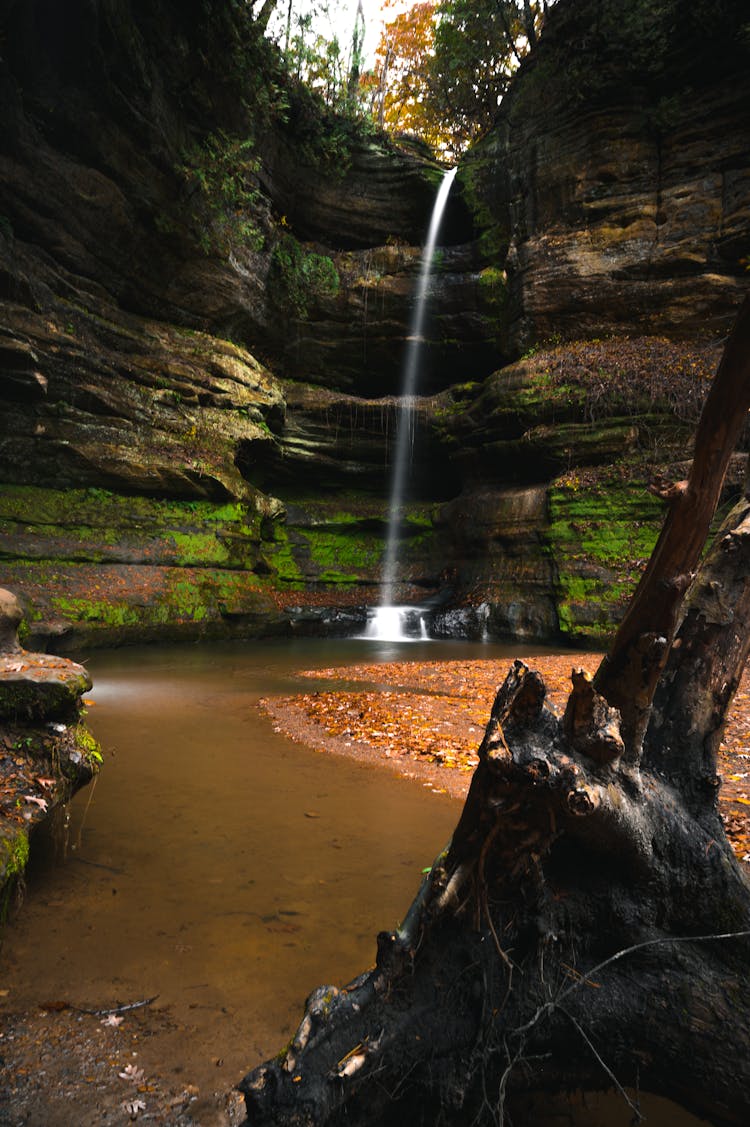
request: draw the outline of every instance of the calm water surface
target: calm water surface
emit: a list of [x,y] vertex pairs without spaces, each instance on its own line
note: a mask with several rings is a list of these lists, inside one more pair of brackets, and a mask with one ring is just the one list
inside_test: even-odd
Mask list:
[[[35,836],[25,905],[5,933],[1,963],[13,1009],[33,1008],[50,999],[64,999],[80,1006],[102,1007],[157,994],[175,1029],[155,1046],[161,1066],[182,1070],[194,1082],[231,1085],[249,1067],[275,1052],[295,1030],[305,996],[319,983],[343,983],[374,962],[376,932],[400,920],[419,885],[421,872],[451,835],[460,804],[383,770],[319,754],[278,735],[258,706],[259,696],[310,689],[310,682],[293,678],[296,670],[366,661],[497,657],[499,682],[507,669],[510,648],[462,643],[295,642],[120,650],[93,655],[87,664],[95,682],[88,722],[104,748],[104,767],[95,784],[78,794],[66,812]],[[216,1059],[225,1061],[222,1077],[216,1077]]]

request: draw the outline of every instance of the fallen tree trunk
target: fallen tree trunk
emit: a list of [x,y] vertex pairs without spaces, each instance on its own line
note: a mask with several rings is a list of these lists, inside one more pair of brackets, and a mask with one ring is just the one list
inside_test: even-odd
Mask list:
[[[242,1083],[251,1125],[502,1124],[519,1093],[594,1088],[644,1089],[668,1096],[719,1126],[750,1123],[750,1002],[744,985],[750,953],[750,888],[725,836],[718,812],[716,756],[723,723],[750,646],[750,501],[742,498],[692,584],[679,631],[671,645],[686,584],[674,583],[674,576],[692,572],[697,560],[692,533],[680,567],[672,531],[653,567],[605,666],[594,680],[578,670],[563,716],[548,705],[542,676],[515,661],[496,697],[466,802],[451,843],[437,859],[399,929],[379,934],[376,966],[342,990],[322,986],[311,995],[295,1038],[283,1055],[250,1073]],[[712,390],[715,402],[733,402],[744,417],[750,391],[750,303],[746,302]],[[700,486],[717,496],[727,460],[696,452],[696,473],[714,467]],[[712,449],[727,420],[709,405],[700,440]]]

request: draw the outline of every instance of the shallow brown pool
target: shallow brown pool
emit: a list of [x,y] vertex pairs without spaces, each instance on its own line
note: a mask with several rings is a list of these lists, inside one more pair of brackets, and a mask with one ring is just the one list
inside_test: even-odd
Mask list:
[[[6,1058],[7,1107],[0,1095],[0,1122],[42,1127],[104,1127],[127,1122],[129,1101],[142,1100],[144,1117],[173,1127],[226,1125],[225,1094],[247,1069],[275,1052],[295,1030],[306,994],[319,983],[343,983],[374,961],[376,931],[392,926],[408,907],[427,864],[448,838],[457,819],[460,804],[386,771],[313,752],[278,735],[258,705],[259,696],[312,688],[294,679],[294,670],[376,661],[497,657],[500,680],[512,653],[510,647],[346,642],[270,643],[124,651],[95,655],[89,664],[95,684],[88,721],[105,748],[101,777],[35,837],[25,902],[4,933],[0,965],[0,1056]],[[621,1097],[588,1095],[568,1101],[539,1096],[540,1105],[518,1110],[520,1123],[606,1127],[629,1122],[630,1112]],[[90,1010],[154,996],[157,1001],[110,1029],[96,1016],[46,1006],[55,1000]],[[654,1127],[684,1127],[699,1122],[666,1101],[645,1097],[643,1108]],[[130,1083],[128,1070],[143,1070],[143,1082]]]
[[343,983],[374,961],[376,931],[393,926],[409,905],[422,872],[450,835],[458,816],[458,804],[387,772],[313,752],[278,735],[257,705],[259,696],[294,688],[293,670],[374,659],[491,656],[488,646],[401,645],[356,642],[270,643],[122,651],[94,655],[88,664],[95,682],[88,722],[103,745],[105,761],[99,780],[76,797],[67,812],[36,835],[25,903],[7,930],[2,948],[3,1009],[34,1009],[53,999],[93,1008],[159,995],[155,1006],[168,1008],[172,1025],[151,1048],[165,1070],[181,1070],[201,1087],[232,1084],[247,1068],[276,1051],[294,1031],[306,993],[321,982]]

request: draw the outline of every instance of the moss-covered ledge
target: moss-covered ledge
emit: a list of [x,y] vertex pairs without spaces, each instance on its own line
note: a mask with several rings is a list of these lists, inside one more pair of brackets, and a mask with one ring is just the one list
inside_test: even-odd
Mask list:
[[99,746],[83,723],[83,694],[92,687],[90,678],[83,666],[63,658],[25,651],[17,639],[23,612],[14,594],[0,588],[0,916],[5,914],[13,887],[22,875],[29,855],[29,836],[35,825],[59,804],[68,800],[74,791],[91,779],[101,760]]

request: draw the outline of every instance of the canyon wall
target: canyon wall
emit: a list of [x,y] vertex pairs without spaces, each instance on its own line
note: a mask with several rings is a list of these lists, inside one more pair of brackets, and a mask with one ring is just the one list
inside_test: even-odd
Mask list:
[[[378,597],[396,395],[423,239],[441,170],[416,144],[357,134],[284,85],[277,61],[234,3],[72,3],[63,13],[49,0],[5,7],[0,99],[0,581],[23,598],[34,643],[62,649],[127,640],[359,628]],[[746,17],[730,0],[701,15],[679,2],[658,6],[560,0],[539,45],[518,75],[496,127],[462,163],[436,255],[410,496],[402,524],[401,598],[430,606],[434,632],[602,639],[617,620],[653,542],[664,507],[645,488],[653,470],[681,473],[697,408],[748,278],[750,199],[750,94]]]

